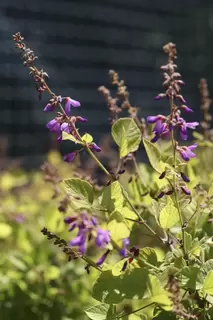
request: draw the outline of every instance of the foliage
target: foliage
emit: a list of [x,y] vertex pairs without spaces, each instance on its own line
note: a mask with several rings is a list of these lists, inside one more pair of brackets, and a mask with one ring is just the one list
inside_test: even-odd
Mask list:
[[[73,315],[72,291],[79,284],[80,295],[76,302],[79,313],[87,302],[83,299],[91,287],[93,299],[97,301],[85,311],[85,316],[95,320],[124,319],[132,320],[143,319],[211,319],[213,307],[212,221],[211,217],[213,201],[213,169],[210,163],[201,169],[202,159],[212,152],[212,142],[208,131],[204,125],[204,132],[195,134],[195,141],[186,143],[188,139],[188,129],[196,130],[198,122],[187,122],[184,118],[184,112],[192,113],[181,93],[182,81],[175,62],[177,55],[176,46],[170,42],[162,48],[168,56],[168,63],[160,67],[163,71],[165,92],[158,94],[156,100],[166,98],[169,102],[168,115],[147,116],[147,123],[152,125],[151,131],[144,119],[138,118],[138,109],[131,105],[126,86],[114,71],[109,72],[113,83],[117,88],[117,93],[114,99],[106,88],[99,89],[103,93],[112,116],[111,134],[118,151],[117,167],[107,169],[96,154],[102,151],[89,133],[81,134],[77,124],[88,120],[80,116],[70,116],[71,107],[79,107],[81,103],[69,97],[63,97],[52,92],[47,83],[47,74],[35,66],[36,57],[31,49],[27,49],[22,36],[18,33],[13,36],[17,46],[21,51],[25,66],[28,66],[40,96],[45,92],[50,94],[50,99],[44,109],[45,112],[59,111],[47,125],[47,129],[58,134],[59,144],[68,139],[71,152],[64,156],[65,161],[73,164],[82,152],[87,152],[107,177],[105,184],[99,185],[93,179],[99,177],[71,177],[66,175],[64,179],[49,166],[44,166],[45,180],[51,182],[54,189],[54,199],[44,203],[33,190],[40,190],[33,181],[32,188],[22,193],[24,204],[30,202],[30,208],[26,207],[27,212],[34,209],[29,218],[34,220],[34,226],[23,223],[15,227],[4,218],[1,223],[3,241],[8,241],[9,255],[3,255],[2,269],[5,273],[2,277],[2,287],[7,303],[3,302],[3,307],[6,311],[10,297],[21,297],[14,288],[16,288],[33,301],[31,311],[45,314],[42,308],[50,308],[48,315],[52,320],[63,304],[65,318],[79,317],[83,320],[83,315]],[[2,202],[4,216],[10,216],[10,207],[17,209],[13,202],[12,194],[8,192],[7,196]],[[144,163],[138,164],[137,155],[139,148],[144,148],[149,165]],[[204,121],[208,122],[206,110],[210,103],[203,88]],[[56,203],[65,191],[65,196],[60,202],[60,211],[65,215],[62,219],[56,210]],[[87,277],[79,272],[80,260],[86,264]],[[38,230],[34,229],[35,217],[37,226],[41,228],[46,238],[37,235]],[[47,240],[59,248],[52,255]],[[63,260],[63,253],[70,260],[78,260],[67,265]],[[11,276],[15,283],[13,290],[7,284]],[[14,240],[16,245],[21,247],[25,254],[15,251]],[[128,111],[129,117],[118,117],[124,110]],[[20,272],[14,274],[11,264]],[[64,222],[68,226],[69,236],[64,227]],[[64,290],[62,295],[58,297],[60,290]],[[63,167],[58,162],[57,169]],[[17,310],[12,305],[11,310]],[[41,286],[36,285],[40,280]]]

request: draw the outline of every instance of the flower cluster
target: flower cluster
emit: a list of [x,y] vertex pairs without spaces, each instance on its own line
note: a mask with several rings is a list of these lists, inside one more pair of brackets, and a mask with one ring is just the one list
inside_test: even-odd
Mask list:
[[[38,70],[34,63],[37,58],[31,49],[27,48],[24,42],[24,38],[20,35],[20,31],[13,36],[13,38],[16,43],[16,47],[21,50],[22,57],[24,61],[23,64],[30,68],[30,74],[32,75],[36,85],[36,88],[39,94],[39,99],[43,98],[42,97],[42,93],[46,91],[50,94],[51,97],[44,109],[44,112],[51,112],[56,110],[56,109],[60,110],[55,118],[48,122],[46,126],[50,131],[59,134],[58,138],[58,142],[62,142],[62,133],[65,132],[71,135],[75,140],[76,144],[82,144],[82,148],[73,152],[69,153],[64,156],[64,161],[68,162],[72,162],[75,158],[77,154],[84,148],[84,144],[82,143],[81,138],[76,127],[76,123],[79,122],[85,123],[89,120],[80,116],[74,116],[70,117],[71,107],[80,107],[80,102],[69,97],[65,97],[59,96],[52,92],[47,84],[46,79],[48,78],[48,74],[42,70]],[[101,152],[101,148],[92,142],[87,146],[91,149],[97,152]]]
[[[187,122],[180,116],[182,110],[189,113],[194,111],[187,106],[184,97],[180,94],[181,86],[185,83],[180,79],[181,75],[176,71],[177,65],[173,62],[177,57],[176,47],[174,43],[169,43],[163,47],[164,51],[168,54],[168,61],[167,65],[162,65],[160,69],[164,71],[164,76],[165,80],[163,84],[166,88],[165,93],[161,93],[154,99],[158,100],[166,97],[170,102],[171,107],[171,111],[169,115],[165,116],[160,114],[156,116],[149,116],[146,121],[150,124],[154,124],[153,130],[154,136],[151,141],[154,143],[163,137],[168,136],[171,132],[178,128],[181,140],[187,140],[188,136],[187,129],[194,129],[200,124],[197,122]],[[196,148],[196,144],[186,147],[179,146],[177,140],[175,143],[175,147],[184,161],[187,161],[191,158],[195,157],[195,154],[191,151]],[[178,102],[182,103],[179,105],[175,104]]]
[[106,245],[110,243],[110,235],[109,231],[103,229],[98,226],[97,220],[95,216],[89,217],[87,213],[83,213],[78,216],[71,216],[64,219],[64,223],[69,224],[69,230],[70,232],[76,229],[78,229],[78,231],[76,237],[71,240],[69,244],[71,245],[69,246],[76,246],[78,247],[78,251],[83,254],[86,252],[87,247],[87,243],[94,239],[96,246],[100,248],[104,248]]

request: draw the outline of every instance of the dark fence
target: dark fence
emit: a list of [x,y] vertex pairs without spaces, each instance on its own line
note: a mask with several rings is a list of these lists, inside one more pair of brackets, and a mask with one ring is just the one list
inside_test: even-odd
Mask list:
[[34,1],[20,0],[0,1],[0,35],[1,39],[0,56],[0,134],[8,138],[8,152],[10,156],[33,156],[31,161],[44,154],[50,148],[50,136],[44,124],[51,118],[41,111],[47,101],[39,102],[34,86],[30,79],[28,72],[22,65],[17,51],[12,40],[12,34],[20,31],[25,38],[28,46],[32,48],[39,57],[38,65],[42,66],[48,73],[50,77],[50,85],[56,93],[72,97],[81,101],[82,107],[79,113],[89,119],[87,130],[93,133],[97,140],[108,131],[107,110],[102,97],[97,91],[97,86],[109,84],[108,69],[115,69],[126,82],[130,91],[132,103],[141,108],[141,115],[145,116],[159,112],[163,113],[166,109],[166,104],[153,102],[153,97],[161,90],[162,76],[159,70],[160,65],[165,63],[166,58],[162,51],[162,46],[169,41],[175,42],[178,48],[179,58],[178,65],[186,84],[183,92],[190,106],[196,109],[195,117],[199,119],[199,97],[198,84],[200,77],[207,77],[213,97],[213,48],[212,44],[213,32],[213,8],[212,1],[184,0],[180,1],[138,0],[38,0]]

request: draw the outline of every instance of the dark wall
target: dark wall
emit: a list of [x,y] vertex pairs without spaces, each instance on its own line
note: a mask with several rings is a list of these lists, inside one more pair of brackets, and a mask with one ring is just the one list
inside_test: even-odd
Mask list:
[[93,133],[97,139],[108,130],[107,115],[107,110],[102,97],[97,91],[97,87],[101,85],[108,85],[108,69],[115,69],[126,82],[130,91],[132,103],[141,108],[141,114],[145,116],[159,112],[166,112],[167,104],[154,102],[153,97],[161,90],[162,76],[159,70],[160,65],[165,63],[166,58],[162,51],[162,45],[169,41],[175,42],[178,46],[179,58],[178,64],[186,84],[183,92],[190,106],[197,110],[195,117],[199,118],[199,93],[197,88],[200,77],[207,77],[213,97],[213,48],[212,44],[213,32],[213,7],[210,0],[203,1],[191,0],[174,1],[144,0],[60,0],[18,0],[0,1],[0,35],[1,39],[0,56],[0,134],[6,135],[9,139],[9,155],[14,156],[33,155],[33,159],[47,151],[49,146],[50,137],[45,126],[50,117],[41,111],[47,101],[39,102],[27,70],[23,67],[17,51],[12,40],[12,34],[20,31],[25,38],[27,44],[39,57],[38,65],[44,68],[50,76],[49,84],[56,93],[72,97],[81,101],[82,107],[79,113],[89,119],[87,130]]

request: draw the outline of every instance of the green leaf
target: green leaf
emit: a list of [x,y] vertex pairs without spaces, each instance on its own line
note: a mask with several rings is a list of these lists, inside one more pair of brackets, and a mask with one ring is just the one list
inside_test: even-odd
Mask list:
[[204,281],[203,290],[206,293],[210,295],[213,295],[213,270],[209,272],[208,273]]
[[211,259],[207,261],[202,265],[202,270],[206,273],[207,273],[212,270],[213,270],[213,259]]
[[141,249],[140,250],[140,251],[138,259],[149,263],[150,264],[155,266],[155,264],[156,266],[158,261],[156,253],[154,248],[146,247]]
[[87,181],[76,178],[71,178],[73,179],[68,179],[63,181],[65,186],[68,190],[70,194],[73,198],[74,205],[78,208],[91,208],[94,198],[94,191],[92,185],[88,182]]
[[83,141],[88,144],[90,144],[93,140],[93,138],[90,134],[86,133],[82,136],[82,141]]
[[130,230],[124,218],[120,212],[114,211],[110,216],[110,221],[108,224],[107,229],[110,231],[111,239],[117,243],[118,241],[123,239],[129,237],[130,233]]
[[128,155],[128,154],[137,150],[141,141],[141,133],[137,125],[133,119],[127,118],[121,118],[115,122],[112,127],[112,135],[115,142],[119,147],[120,151],[120,158],[122,158]]
[[123,194],[120,183],[117,181],[114,182],[109,185],[111,186],[104,187],[103,192],[101,203],[109,212],[117,211],[121,211],[123,209],[124,199]]
[[93,298],[99,301],[106,303],[113,304],[117,304],[121,302],[125,299],[141,299],[145,296],[146,292],[147,285],[148,279],[148,273],[146,269],[135,268],[128,273],[125,273],[119,276],[114,276],[110,270],[102,272],[95,284],[93,288]]
[[169,297],[169,293],[164,289],[161,286],[159,280],[156,276],[150,275],[149,274],[148,288],[149,296],[151,300],[151,301],[157,303],[161,308],[165,310],[170,311],[172,307],[171,306],[171,301]]
[[15,267],[16,268],[22,271],[26,271],[27,269],[27,267],[25,263],[20,259],[14,256],[10,256],[9,259],[9,260]]
[[161,154],[157,147],[152,143],[148,140],[144,138],[143,141],[146,152],[151,165],[158,173],[162,173],[164,171],[165,167],[164,163],[161,160]]
[[108,304],[103,303],[89,308],[85,311],[85,312],[90,319],[95,320],[106,320],[107,318],[107,314],[110,307]]
[[176,225],[179,221],[179,216],[178,211],[176,207],[172,205],[167,205],[161,210],[160,214],[159,221],[162,228],[167,229],[168,229]]
[[68,133],[63,131],[62,134],[62,140],[68,140],[76,143],[77,144],[83,144],[81,142],[76,139],[73,135],[69,134]]
[[1,224],[0,222],[0,239],[4,239],[10,236],[12,232],[12,230],[11,226],[7,224],[2,222]]
[[200,268],[192,266],[185,266],[182,270],[181,272],[182,276],[181,283],[184,288],[190,289],[194,289],[198,290],[202,288],[203,284],[203,279],[202,275],[200,271]]
[[58,267],[54,266],[50,266],[50,268],[49,266],[45,273],[45,278],[49,280],[53,280],[58,279],[58,278],[60,275],[60,269]]

